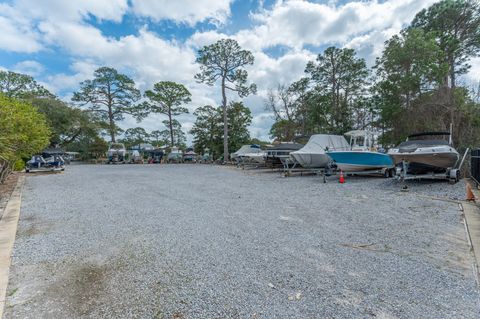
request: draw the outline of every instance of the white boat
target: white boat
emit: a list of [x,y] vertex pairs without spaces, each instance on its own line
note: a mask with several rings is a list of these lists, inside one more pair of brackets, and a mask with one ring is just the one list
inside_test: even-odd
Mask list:
[[241,162],[246,163],[250,163],[265,164],[265,160],[266,152],[262,152],[251,153],[247,153],[242,155],[239,157]]
[[387,154],[381,153],[377,151],[374,141],[374,137],[371,132],[362,130],[353,130],[344,134],[350,138],[351,149],[344,151],[327,151],[328,154],[336,164],[339,170],[346,172],[357,172],[372,171],[389,170],[394,168],[394,164],[392,158]]
[[246,154],[252,154],[259,153],[263,152],[258,144],[249,144],[248,145],[244,145],[239,149],[235,152],[230,155],[231,159],[231,160],[236,161],[238,162],[242,156],[243,157]]
[[126,157],[127,151],[124,144],[120,143],[111,143],[107,152],[107,163],[116,163],[118,162],[125,163],[125,159]]
[[345,151],[351,149],[347,141],[343,136],[322,134],[311,135],[309,140],[305,146],[299,150],[290,153],[291,158],[305,168],[322,168],[327,166],[331,159],[326,153],[326,151]]
[[183,151],[181,150],[177,147],[173,146],[171,149],[171,150],[167,157],[167,162],[170,163],[179,163],[183,162]]
[[451,146],[451,137],[448,141],[441,139],[418,139],[419,137],[438,136],[450,136],[450,132],[426,132],[408,136],[407,141],[401,143],[395,148],[390,149],[388,153],[393,159],[396,165],[404,163],[407,165],[407,174],[420,174],[445,172],[448,168],[453,168],[458,161],[460,157],[459,153]]

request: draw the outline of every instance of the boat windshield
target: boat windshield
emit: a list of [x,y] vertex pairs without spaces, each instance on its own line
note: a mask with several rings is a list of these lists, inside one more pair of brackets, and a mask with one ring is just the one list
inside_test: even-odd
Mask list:
[[448,146],[449,144],[447,141],[443,140],[409,140],[411,141],[407,141],[400,143],[398,147],[400,151],[409,151],[414,150],[418,148],[432,147],[439,146]]

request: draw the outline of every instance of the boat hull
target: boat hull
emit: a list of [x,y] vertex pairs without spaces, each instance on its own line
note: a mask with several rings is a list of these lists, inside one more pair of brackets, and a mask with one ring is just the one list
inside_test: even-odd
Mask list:
[[325,154],[315,153],[304,153],[294,152],[289,155],[294,158],[295,161],[299,163],[302,167],[307,168],[322,168],[326,167],[331,160],[329,156]]
[[372,171],[390,168],[394,168],[394,163],[392,159],[389,155],[381,153],[364,151],[339,151],[335,152],[326,152],[332,159],[336,164],[339,169],[346,172],[351,172]]
[[251,154],[246,154],[239,156],[239,161],[245,163],[251,163],[264,164],[265,162],[265,153],[249,153]]
[[414,174],[445,171],[445,170],[454,166],[459,158],[459,154],[456,152],[437,152],[435,153],[426,153],[422,154],[406,153],[402,153],[390,154],[394,160],[395,164],[399,165],[404,161],[408,163],[408,172]]

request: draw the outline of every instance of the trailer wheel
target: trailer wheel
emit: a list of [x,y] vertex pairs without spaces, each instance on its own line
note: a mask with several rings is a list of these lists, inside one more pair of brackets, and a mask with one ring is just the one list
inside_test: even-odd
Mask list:
[[389,173],[387,169],[383,170],[383,176],[384,178],[388,178],[389,177]]
[[391,173],[390,169],[385,169],[383,173],[384,178],[388,178],[392,176]]

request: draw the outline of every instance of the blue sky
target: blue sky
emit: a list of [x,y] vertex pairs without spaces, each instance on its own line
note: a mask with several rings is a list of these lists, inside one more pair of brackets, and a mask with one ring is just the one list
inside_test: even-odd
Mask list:
[[[192,101],[188,106],[191,113],[198,107],[207,104],[217,105],[221,100],[218,88],[196,83],[192,77],[198,70],[195,60],[197,49],[227,36],[236,39],[242,47],[251,50],[255,57],[255,64],[248,68],[249,80],[257,84],[259,94],[244,99],[244,103],[251,108],[254,118],[250,129],[252,136],[267,139],[273,117],[263,107],[267,90],[281,84],[288,84],[302,77],[306,63],[330,45],[353,48],[371,65],[382,50],[384,42],[412,20],[416,12],[432,4],[434,0],[339,1],[212,0],[41,0],[0,1],[0,68],[29,74],[67,101],[78,86],[79,82],[92,77],[93,70],[101,66],[111,66],[132,77],[142,91],[151,88],[156,81],[169,80],[184,84],[192,93]],[[124,128],[144,126],[148,131],[162,129],[162,116],[153,115],[139,124],[129,117],[120,125]],[[467,81],[477,81],[480,73],[480,59],[475,59]],[[192,114],[179,117],[186,133],[196,120]],[[240,99],[230,95],[230,99]]]

